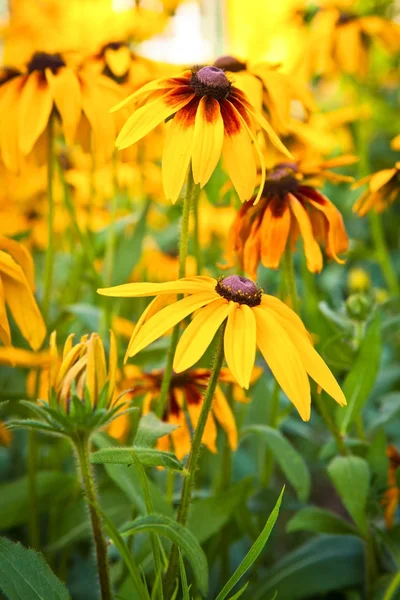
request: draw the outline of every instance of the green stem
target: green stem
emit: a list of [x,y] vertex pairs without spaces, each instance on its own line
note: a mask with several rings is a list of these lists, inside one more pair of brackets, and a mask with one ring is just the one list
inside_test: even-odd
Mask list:
[[400,586],[400,571],[398,571],[396,575],[394,577],[391,583],[387,589],[383,598],[383,600],[392,600],[395,598],[395,594]]
[[[191,202],[194,186],[193,177],[189,168],[186,195],[183,204],[183,211],[181,223],[181,228],[179,252],[179,278],[185,277],[186,271],[186,261],[188,254],[189,228],[189,219]],[[173,363],[176,348],[178,343],[180,324],[178,323],[174,328],[171,337],[166,359],[166,363],[162,382],[160,392],[159,400],[157,404],[156,411],[157,416],[162,418],[167,404],[169,388],[172,377]]]
[[321,394],[316,393],[313,397],[318,407],[320,413],[327,427],[331,433],[335,440],[339,450],[340,454],[344,456],[349,455],[348,450],[345,444],[342,436],[334,421],[328,411],[325,404],[320,395]]
[[103,531],[101,520],[96,508],[98,503],[93,474],[89,458],[89,442],[88,437],[84,434],[80,434],[73,440],[76,451],[82,480],[83,488],[87,498],[96,552],[97,562],[101,593],[101,600],[111,600],[111,594],[108,565],[107,552],[107,547]]
[[292,251],[288,242],[285,250],[282,261],[282,272],[285,285],[285,291],[289,299],[291,304],[291,308],[298,314],[300,309],[299,303],[299,299],[297,291]]
[[[180,524],[185,525],[187,521],[195,478],[197,464],[201,447],[202,439],[209,414],[212,406],[212,402],[217,384],[224,357],[224,346],[223,342],[224,338],[225,322],[220,328],[217,334],[216,350],[214,362],[207,387],[202,404],[198,422],[193,436],[190,454],[189,455],[187,469],[188,473],[184,481],[178,513],[177,520]],[[166,575],[165,584],[166,597],[169,598],[172,592],[178,568],[178,547],[174,545],[171,551],[168,570]]]
[[370,228],[375,248],[377,259],[390,292],[393,297],[400,297],[400,285],[398,277],[391,261],[389,250],[386,241],[382,225],[381,215],[375,212],[375,210],[371,210],[369,213]]
[[366,574],[366,598],[372,598],[374,585],[377,575],[378,571],[375,554],[375,550],[374,546],[373,537],[370,530],[365,539],[365,552]]
[[52,290],[53,277],[55,253],[54,222],[54,206],[53,187],[54,165],[54,127],[53,116],[51,113],[48,124],[48,168],[47,185],[48,207],[48,218],[47,222],[48,234],[48,246],[46,255],[44,281],[43,304],[42,311],[44,319],[47,321],[50,305]]

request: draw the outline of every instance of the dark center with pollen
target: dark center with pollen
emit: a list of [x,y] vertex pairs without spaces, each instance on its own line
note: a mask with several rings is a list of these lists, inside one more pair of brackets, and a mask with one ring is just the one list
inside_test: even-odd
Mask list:
[[231,276],[219,278],[215,289],[218,294],[229,301],[233,301],[242,304],[246,304],[251,307],[260,305],[263,291],[260,289],[250,280],[241,276],[231,275]]
[[288,163],[280,163],[267,173],[263,191],[264,196],[269,194],[272,195],[284,196],[288,193],[292,193],[296,192],[299,186],[299,181],[295,175],[298,171],[296,163],[286,162]]
[[31,60],[28,64],[28,70],[29,74],[35,71],[39,71],[43,72],[47,69],[51,70],[53,74],[56,74],[60,68],[66,66],[66,65],[62,57],[59,53],[54,54],[50,54],[42,52],[39,52],[34,54]]
[[231,84],[228,79],[223,70],[217,67],[211,66],[206,66],[193,73],[189,83],[189,84],[197,96],[210,96],[218,100],[225,100],[228,96],[231,88]]
[[214,66],[219,68],[225,70],[232,72],[238,72],[246,70],[246,63],[240,61],[234,57],[229,55],[227,55],[219,58],[214,62]]
[[337,25],[345,25],[358,18],[356,15],[352,13],[344,11],[342,11],[337,21]]

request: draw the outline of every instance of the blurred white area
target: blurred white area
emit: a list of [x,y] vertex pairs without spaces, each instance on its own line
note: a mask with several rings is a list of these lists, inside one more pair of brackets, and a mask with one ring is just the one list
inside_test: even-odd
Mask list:
[[[207,12],[201,9],[198,2],[192,1],[186,1],[178,7],[176,13],[171,19],[166,29],[162,34],[144,42],[138,46],[138,51],[149,58],[174,64],[201,64],[210,61],[214,54],[215,40],[213,35],[205,35],[204,19],[207,19]],[[128,0],[114,0],[120,2]]]

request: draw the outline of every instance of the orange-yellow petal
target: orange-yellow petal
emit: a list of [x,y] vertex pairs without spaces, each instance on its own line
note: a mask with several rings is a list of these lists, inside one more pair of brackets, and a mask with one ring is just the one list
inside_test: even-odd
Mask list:
[[189,277],[174,281],[162,283],[135,283],[125,284],[108,288],[102,288],[97,290],[99,294],[107,296],[120,297],[142,297],[163,294],[177,293],[178,294],[191,294],[203,291],[211,290],[215,289],[217,282],[214,278],[202,276]]
[[248,389],[252,372],[254,366],[256,350],[256,320],[251,308],[244,304],[240,305],[232,302],[230,308],[224,339],[224,351],[227,364],[233,375],[241,387]]
[[288,194],[289,203],[293,214],[298,224],[303,241],[305,257],[306,255],[307,267],[313,273],[322,271],[323,261],[321,251],[314,237],[310,220],[305,209],[296,197],[292,194]]
[[73,70],[67,67],[63,67],[54,75],[50,69],[46,69],[46,77],[57,108],[61,116],[63,129],[66,141],[69,145],[73,143],[80,118],[82,110],[82,104],[80,84]]
[[22,91],[19,107],[19,120],[18,124],[19,142],[19,147],[24,156],[29,153],[38,139],[45,129],[48,123],[53,104],[53,100],[52,93],[44,74],[38,71],[34,71],[28,77]]
[[224,136],[224,126],[221,114],[219,101],[209,96],[201,97],[198,107],[195,120],[193,144],[193,152],[192,165],[194,182],[200,184],[201,188],[208,182],[217,165],[221,155]]

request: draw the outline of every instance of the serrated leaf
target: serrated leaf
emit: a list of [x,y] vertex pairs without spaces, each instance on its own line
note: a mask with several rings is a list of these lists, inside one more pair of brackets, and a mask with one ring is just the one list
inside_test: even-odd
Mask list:
[[306,531],[318,533],[350,535],[357,534],[357,530],[352,525],[333,513],[327,510],[315,507],[306,507],[297,512],[288,523],[286,528],[287,532],[292,533],[296,531]]
[[337,410],[336,419],[342,435],[345,435],[349,427],[359,415],[373,388],[378,374],[382,352],[381,341],[380,321],[378,313],[368,328],[357,357],[343,384],[343,392],[347,400],[347,407],[343,410]]
[[124,526],[122,536],[134,535],[141,532],[153,532],[161,536],[164,536],[180,547],[190,564],[200,592],[205,596],[207,595],[208,585],[208,569],[206,556],[194,535],[179,523],[173,519],[164,515],[153,514],[138,518],[134,521]]
[[362,533],[366,533],[367,529],[366,506],[369,491],[370,473],[368,464],[363,458],[353,456],[347,457],[337,457],[328,465],[328,473],[346,509]]
[[142,447],[149,447],[154,446],[158,439],[172,433],[178,426],[170,424],[160,420],[155,414],[150,412],[142,417],[140,420],[136,437],[135,442],[136,445]]
[[161,466],[173,471],[182,471],[184,468],[183,464],[171,453],[158,450],[151,448],[142,448],[134,446],[129,448],[108,448],[100,450],[91,455],[91,462],[95,464],[107,464],[130,465],[133,463],[133,455],[137,458],[142,465],[149,466]]
[[0,589],[4,593],[8,600],[68,600],[70,597],[66,588],[62,582],[54,575],[45,561],[42,555],[31,549],[24,548],[20,543],[16,544],[5,538],[0,538]]
[[224,600],[238,582],[258,558],[268,540],[277,519],[284,491],[284,488],[283,488],[273,510],[270,515],[264,528],[239,566],[218,595],[216,600]]
[[284,436],[277,430],[266,425],[253,425],[244,429],[242,433],[243,437],[250,434],[256,434],[262,437],[267,444],[288,480],[294,487],[300,500],[305,502],[309,495],[311,482],[309,472],[306,463],[300,454]]

